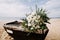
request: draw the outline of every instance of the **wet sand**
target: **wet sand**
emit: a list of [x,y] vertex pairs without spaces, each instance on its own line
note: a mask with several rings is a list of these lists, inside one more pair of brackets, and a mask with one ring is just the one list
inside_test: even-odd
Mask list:
[[[47,24],[47,26],[49,30],[48,34],[47,35],[45,40],[60,40],[60,19],[50,19],[50,22],[51,24]],[[5,30],[4,31],[3,24],[11,21],[2,21],[0,20],[0,40],[11,40],[10,36],[7,35],[7,33],[4,34]],[[4,36],[3,36],[4,35]],[[7,36],[6,35],[7,35]],[[4,38],[4,39],[3,39]]]

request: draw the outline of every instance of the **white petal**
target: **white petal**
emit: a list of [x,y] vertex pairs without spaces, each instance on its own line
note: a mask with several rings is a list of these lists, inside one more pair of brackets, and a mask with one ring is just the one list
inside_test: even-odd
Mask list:
[[30,29],[33,30],[33,27]]
[[28,22],[28,26],[31,26],[30,22],[29,24]]

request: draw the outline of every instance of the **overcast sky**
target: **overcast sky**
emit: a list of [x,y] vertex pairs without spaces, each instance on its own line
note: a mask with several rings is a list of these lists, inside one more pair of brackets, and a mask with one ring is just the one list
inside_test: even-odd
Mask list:
[[46,9],[49,14],[47,15],[50,17],[60,17],[60,0],[0,0],[0,17],[24,17],[26,13],[29,13],[30,12],[30,8],[34,9],[35,8],[35,4],[37,4],[39,8],[43,8]]

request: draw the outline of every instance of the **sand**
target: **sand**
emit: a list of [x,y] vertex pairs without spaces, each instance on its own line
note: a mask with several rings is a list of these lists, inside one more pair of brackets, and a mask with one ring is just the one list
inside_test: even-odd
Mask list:
[[3,20],[4,21],[0,20],[0,40],[12,40],[12,37],[8,35],[6,31],[4,30],[3,26],[6,22],[7,23],[11,21]]
[[48,36],[47,34],[46,40],[60,40],[60,19],[51,19],[50,22],[52,24],[47,24],[47,25],[49,29]]
[[[47,26],[49,30],[49,31],[47,35],[45,40],[60,40],[60,19],[50,19],[50,21],[48,21],[52,24],[47,24]],[[0,40],[12,40],[10,36],[6,33],[3,27],[3,23],[4,24],[8,22],[11,22],[9,21],[3,20],[5,21],[0,20]]]

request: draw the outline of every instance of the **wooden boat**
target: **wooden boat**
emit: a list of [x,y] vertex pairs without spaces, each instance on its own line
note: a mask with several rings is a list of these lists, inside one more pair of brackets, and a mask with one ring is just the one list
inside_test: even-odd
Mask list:
[[27,35],[30,33],[28,32],[26,32],[20,29],[18,26],[20,26],[20,22],[14,21],[15,22],[10,22],[3,25],[5,26],[3,26],[7,33],[15,39],[13,40],[44,40],[47,35],[48,31],[49,31],[48,28],[44,30],[45,31],[41,34],[37,33],[33,33],[33,32],[29,34],[31,35]]

